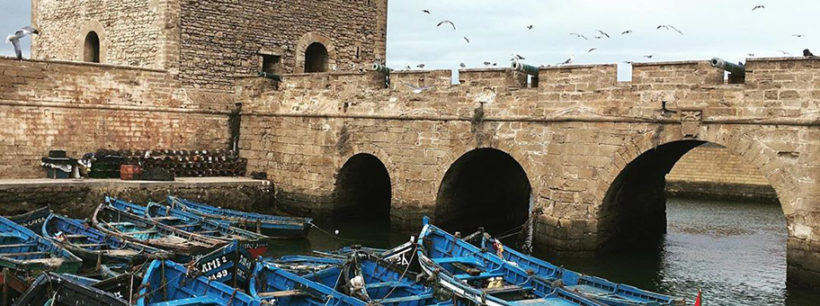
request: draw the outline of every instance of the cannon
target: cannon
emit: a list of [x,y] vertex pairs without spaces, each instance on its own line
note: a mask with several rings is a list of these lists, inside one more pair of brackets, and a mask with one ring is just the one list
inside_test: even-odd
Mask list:
[[512,66],[513,70],[525,73],[532,76],[537,77],[539,73],[539,68],[534,66],[521,63],[517,61],[513,61]]
[[279,81],[281,81],[281,76],[275,74],[264,72],[258,72],[258,76],[274,80]]
[[386,66],[382,65],[378,63],[374,63],[371,68],[371,70],[379,72],[386,74],[389,74],[393,69],[390,68]]
[[742,83],[745,79],[745,65],[741,64],[736,64],[727,62],[722,59],[715,57],[710,60],[711,67],[719,68],[729,72],[731,77],[729,79],[730,83]]

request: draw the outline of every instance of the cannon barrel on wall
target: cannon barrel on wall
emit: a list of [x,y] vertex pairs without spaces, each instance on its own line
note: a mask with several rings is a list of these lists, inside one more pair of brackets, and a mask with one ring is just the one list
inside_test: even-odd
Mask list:
[[512,68],[517,71],[523,72],[529,75],[531,75],[537,77],[539,73],[539,68],[535,66],[529,65],[515,61],[512,64]]
[[380,72],[385,74],[389,74],[393,69],[390,68],[386,66],[382,65],[378,63],[374,63],[371,68],[374,71]]
[[275,74],[264,72],[258,72],[258,76],[266,78],[271,79],[278,81],[281,81],[281,76]]
[[[723,69],[731,74],[730,79],[730,83],[734,83],[738,82],[742,82],[745,78],[746,69],[744,65],[740,64],[729,63],[722,59],[716,57],[709,60],[712,67]],[[735,80],[734,82],[731,80]]]

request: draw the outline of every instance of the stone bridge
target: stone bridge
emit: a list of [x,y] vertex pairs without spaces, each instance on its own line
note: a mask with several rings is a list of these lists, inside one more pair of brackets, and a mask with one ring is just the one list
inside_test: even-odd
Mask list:
[[[633,64],[632,82],[617,82],[615,65],[570,66],[540,69],[537,85],[527,81],[527,76],[507,69],[460,70],[458,84],[453,84],[450,70],[392,72],[387,87],[384,76],[376,73],[287,74],[281,83],[257,79],[238,80],[235,93],[242,104],[240,143],[242,155],[249,159],[249,171],[265,171],[275,181],[278,201],[288,209],[309,214],[380,214],[402,228],[417,228],[424,214],[448,228],[471,231],[480,225],[497,234],[523,223],[533,211],[536,216],[536,245],[556,251],[601,251],[656,240],[665,233],[665,176],[686,151],[705,143],[720,144],[758,168],[777,192],[788,228],[788,279],[816,286],[820,281],[820,60],[796,58],[748,60],[745,83],[731,85],[724,80],[724,72],[703,61]],[[416,94],[408,85],[433,87],[428,91]]]

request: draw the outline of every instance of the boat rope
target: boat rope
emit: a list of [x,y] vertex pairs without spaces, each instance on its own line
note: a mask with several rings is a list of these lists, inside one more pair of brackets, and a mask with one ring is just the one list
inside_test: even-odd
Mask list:
[[[399,278],[400,279],[404,279],[405,275],[409,271],[411,264],[415,258],[416,252],[411,252],[411,256],[404,270]],[[394,286],[382,299],[376,300],[379,301],[383,301],[387,299],[390,295],[394,293],[394,292],[398,287],[399,286]]]

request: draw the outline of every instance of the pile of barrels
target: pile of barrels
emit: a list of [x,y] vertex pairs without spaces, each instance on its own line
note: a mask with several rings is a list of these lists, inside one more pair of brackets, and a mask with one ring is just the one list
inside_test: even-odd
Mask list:
[[95,153],[91,176],[96,172],[101,172],[102,177],[119,177],[119,165],[137,165],[144,171],[148,169],[165,169],[175,177],[200,177],[223,176],[244,176],[246,171],[247,159],[239,157],[236,151],[230,150],[173,150],[165,149],[163,150],[100,150]]

